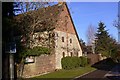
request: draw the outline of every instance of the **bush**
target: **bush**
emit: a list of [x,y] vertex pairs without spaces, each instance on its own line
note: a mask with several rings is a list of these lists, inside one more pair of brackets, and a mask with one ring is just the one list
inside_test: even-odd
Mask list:
[[75,68],[80,67],[81,61],[79,57],[65,57],[63,58],[62,58],[61,62],[63,70],[64,69],[71,69]]
[[81,56],[80,58],[81,60],[81,67],[85,67],[88,63],[88,61],[86,57]]

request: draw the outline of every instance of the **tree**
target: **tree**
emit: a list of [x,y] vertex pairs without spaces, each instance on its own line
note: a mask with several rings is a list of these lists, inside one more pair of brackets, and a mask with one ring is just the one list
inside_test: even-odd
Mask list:
[[[31,36],[30,38],[28,35],[30,35],[37,29],[33,29],[37,27],[33,27],[39,24],[43,24],[42,27],[46,22],[50,21],[49,19],[45,22],[43,21],[37,24],[35,24],[39,21],[37,17],[35,18],[25,14],[20,21],[17,21],[15,17],[14,16],[19,13],[20,15],[20,13],[24,13],[26,12],[30,13],[29,11],[33,10],[37,10],[39,8],[43,7],[49,3],[43,3],[37,2],[39,3],[31,2],[27,3],[21,2],[3,2],[2,5],[2,27],[3,25],[2,30],[2,57],[4,58],[2,58],[5,63],[3,63],[3,78],[4,78],[8,79],[9,77],[9,54],[7,53],[5,53],[5,48],[7,43],[12,42],[16,42],[17,52],[15,55],[15,62],[23,62],[21,63],[25,62],[21,59],[24,59],[26,55],[28,55],[28,53],[30,54],[29,55],[34,55],[29,53],[29,52],[24,53],[26,51],[37,51],[40,53],[35,55],[38,55],[44,52],[47,53],[49,53],[49,50],[45,47],[39,47],[39,50],[38,47],[34,49],[35,50],[29,49],[28,47],[26,48],[24,44],[24,47],[20,40],[23,40],[21,39],[26,38],[26,41],[27,45],[30,41]],[[48,32],[51,28],[46,28]],[[33,23],[32,27],[29,26]],[[42,51],[43,52],[39,52],[41,49]],[[29,21],[29,23],[27,22],[25,21]],[[35,20],[36,22],[36,23],[34,22]],[[40,28],[39,31],[41,30],[42,31]],[[45,32],[45,27],[44,30]],[[40,20],[40,17],[39,18]]]
[[[44,54],[52,52],[52,48],[54,47],[53,43],[54,45],[53,38],[54,40],[54,35],[53,31],[55,27],[54,25],[57,21],[56,18],[57,20],[56,16],[57,16],[59,12],[58,11],[60,10],[52,11],[51,11],[50,7],[46,8],[41,8],[37,10],[31,11],[28,8],[27,11],[29,11],[22,14],[17,15],[19,16],[14,17],[15,25],[14,27],[16,31],[15,30],[16,36],[17,38],[19,35],[19,39],[17,41],[18,46],[17,47],[17,52],[18,54],[16,55],[17,59],[16,63],[17,62],[18,62],[20,67],[19,77],[21,77],[23,72],[24,62],[24,61],[26,57],[26,56],[35,55],[39,56],[39,55],[44,53]],[[33,35],[36,33],[38,33],[38,37],[37,39],[41,40],[41,43],[43,40],[47,40],[44,42],[48,42],[47,43],[47,46],[36,47],[32,45],[34,45],[34,40]],[[47,32],[47,36],[49,37],[43,39],[43,38],[39,36],[43,33],[46,32]],[[44,14],[44,12],[45,12],[48,11],[47,14]],[[51,12],[55,12],[54,14]],[[30,54],[32,53],[34,52],[34,54]],[[43,43],[45,45],[46,43]],[[50,12],[52,13],[49,13]]]
[[41,8],[52,5],[55,3],[53,2],[14,2],[14,9],[17,9],[13,12],[16,14],[22,14],[26,12],[28,12],[34,10],[39,10],[37,9]]
[[87,55],[86,54],[92,53],[92,46],[87,46],[85,42],[81,39],[80,38],[80,42],[83,53],[83,54]]
[[80,38],[80,42],[83,53],[87,52],[87,48],[85,42],[81,39]]
[[[115,48],[116,44],[116,40],[111,37],[110,36],[108,32],[106,31],[108,30],[105,30],[106,27],[103,22],[100,22],[99,25],[96,35],[95,48],[96,53],[99,53],[103,55],[101,56],[111,57]],[[115,53],[115,52],[114,51],[114,53]]]
[[92,24],[88,26],[87,35],[87,45],[91,46],[93,43],[95,39],[96,28],[95,30],[95,28]]
[[95,36],[96,30],[94,26],[93,25],[89,25],[88,27],[87,34],[87,46],[89,46],[89,51],[90,49],[90,47],[91,45],[92,53],[95,53],[95,49],[94,51],[95,47]]

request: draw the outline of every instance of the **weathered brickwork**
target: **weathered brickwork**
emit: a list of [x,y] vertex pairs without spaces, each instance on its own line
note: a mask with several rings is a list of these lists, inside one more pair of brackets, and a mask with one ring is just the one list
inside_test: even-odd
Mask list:
[[60,24],[56,26],[58,27],[54,28],[59,31],[67,32],[68,33],[75,34],[75,30],[73,26],[75,25],[73,24],[71,19],[70,14],[68,11],[67,6],[65,4],[61,6],[63,6],[63,8],[60,14],[59,15],[57,24]]
[[[63,8],[61,14],[60,12],[59,20],[57,24],[58,24],[60,25],[56,27],[54,31],[55,31],[55,51],[56,59],[55,57],[56,61],[56,69],[60,69],[62,68],[61,65],[61,60],[63,57],[64,56],[82,56],[82,51],[79,43],[79,39],[78,39],[76,30],[72,21],[71,18],[69,11],[66,5],[63,5]],[[62,41],[62,37],[64,37],[64,42]]]
[[101,56],[97,54],[87,54],[87,58],[89,59],[89,64],[93,65],[94,64],[98,62],[99,60],[100,62],[100,58]]
[[[58,20],[57,21],[55,25],[55,28],[52,33],[54,33],[54,35],[52,40],[54,40],[54,46],[52,43],[52,45],[54,48],[54,53],[51,55],[44,55],[37,57],[35,57],[35,63],[25,64],[24,68],[24,72],[23,73],[24,77],[28,77],[36,75],[45,73],[53,71],[56,69],[62,69],[61,64],[61,59],[66,56],[82,56],[82,52],[77,33],[73,23],[68,9],[66,5],[67,4],[63,4],[60,6],[64,6],[62,8],[62,10],[57,17]],[[36,34],[36,39],[34,34],[34,36],[33,37],[37,40],[33,40],[36,42],[34,42],[33,46],[45,46],[43,45],[48,46],[45,44],[48,44],[48,41],[44,42],[45,38],[47,39],[48,38],[48,34],[46,32],[43,34],[40,33],[40,35],[38,33],[34,33]],[[42,36],[45,34],[47,36]],[[56,5],[55,8],[57,8]],[[58,9],[60,7],[59,5]],[[54,9],[53,7],[52,9]],[[39,37],[37,36],[39,35]],[[43,41],[42,39],[43,37]]]
[[[56,61],[56,69],[61,69],[62,68],[61,65],[61,59],[63,58],[63,54],[64,52],[65,56],[79,56],[77,57],[82,56],[82,51],[77,38],[75,34],[72,34],[60,31],[55,31],[56,35],[55,38],[56,36],[55,41],[55,51],[56,59],[55,57]],[[64,37],[64,42],[62,42],[62,37]],[[70,38],[72,41],[72,43],[70,43]]]
[[55,59],[54,60],[55,57],[54,53],[53,55],[42,55],[38,57],[35,57],[35,62],[33,63],[25,64],[24,68],[23,77],[30,77],[40,74],[51,72],[55,70],[55,65],[54,67],[55,63],[55,60],[54,62]]

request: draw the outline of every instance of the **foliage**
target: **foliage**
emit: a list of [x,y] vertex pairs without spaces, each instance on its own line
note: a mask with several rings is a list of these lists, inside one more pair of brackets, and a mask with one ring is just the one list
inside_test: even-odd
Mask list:
[[92,46],[89,45],[88,47],[85,42],[81,39],[80,38],[80,42],[83,54],[88,53],[86,54],[92,53]]
[[[53,16],[52,15],[49,19],[49,17],[46,18],[46,16],[42,15],[45,11],[47,9],[43,8],[38,11],[37,10],[38,8],[46,6],[44,4],[40,3],[33,3],[31,2],[29,6],[29,3],[16,2],[14,3],[3,3],[2,7],[3,13],[2,12],[3,16],[3,39],[4,43],[6,43],[12,41],[16,42],[17,52],[15,55],[15,58],[16,62],[24,65],[23,62],[24,58],[29,55],[36,55],[45,54],[43,53],[47,54],[50,53],[50,49],[49,49],[46,47],[31,47],[31,45],[33,42],[33,35],[36,31],[37,29],[37,32],[42,32],[47,31],[49,33],[48,35],[52,34],[49,32],[52,31],[54,28],[54,24],[52,20]],[[19,13],[23,13],[25,14],[16,15],[18,16],[13,17],[14,15],[13,11],[14,12],[16,13],[18,11]],[[29,10],[33,10],[35,7],[36,9],[36,11],[31,11]],[[51,41],[49,38],[49,43]],[[32,8],[29,7],[31,6]],[[21,11],[24,10],[25,10],[25,11]],[[50,38],[51,36],[48,37]],[[47,4],[46,2],[45,4]],[[20,10],[21,12],[19,12]],[[28,12],[26,13],[24,12]],[[3,46],[5,46],[4,44]],[[34,5],[34,8],[33,7]],[[38,6],[40,7],[37,7]]]
[[[115,50],[114,51],[116,44],[115,38],[114,40],[112,37],[111,38],[108,32],[106,31],[108,30],[105,30],[106,27],[103,22],[100,22],[99,25],[96,35],[95,48],[96,53],[101,53],[102,55],[103,56],[110,57],[111,55]],[[113,51],[113,52],[112,53],[112,51]]]
[[80,42],[82,50],[83,53],[87,52],[87,47],[85,43],[81,38],[80,41]]
[[28,56],[33,55],[34,56],[38,56],[42,54],[49,54],[50,52],[51,51],[47,48],[45,47],[41,47],[37,46],[35,47],[32,48],[34,49],[28,49],[25,51],[25,55]]
[[112,51],[111,55],[112,59],[116,60],[114,61],[120,60],[120,44],[116,44],[116,46],[112,49],[111,53]]
[[85,67],[88,63],[88,59],[86,57],[82,56],[80,57],[81,61],[81,65],[79,66]]
[[87,58],[82,56],[80,57],[68,57],[70,56],[62,58],[61,62],[63,70],[64,69],[71,69],[76,68],[82,66],[80,67],[85,67],[88,63],[88,62]]
[[22,50],[18,55],[17,53],[16,57],[20,56],[18,57],[25,58],[27,56],[40,56],[42,54],[50,54],[50,49],[46,47],[36,46],[36,47],[31,48],[33,49],[28,48],[30,49],[26,49]]
[[81,61],[79,57],[65,57],[63,58],[62,58],[61,62],[63,70],[64,69],[71,69],[75,68],[80,67],[80,65]]

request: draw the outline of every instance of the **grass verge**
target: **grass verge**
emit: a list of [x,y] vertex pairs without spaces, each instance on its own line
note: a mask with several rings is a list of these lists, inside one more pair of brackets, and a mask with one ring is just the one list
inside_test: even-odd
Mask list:
[[76,68],[78,69],[64,70],[63,69],[58,71],[57,71],[43,75],[35,77],[33,77],[33,79],[36,78],[71,78],[72,79],[76,77],[84,74],[91,71],[95,70],[96,69],[89,66],[85,66],[87,67]]

